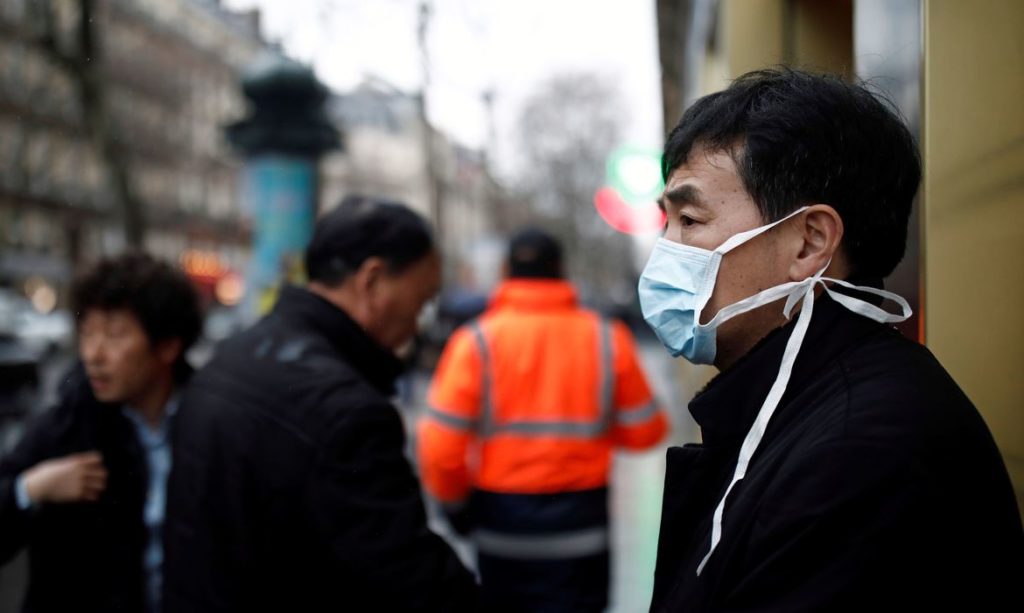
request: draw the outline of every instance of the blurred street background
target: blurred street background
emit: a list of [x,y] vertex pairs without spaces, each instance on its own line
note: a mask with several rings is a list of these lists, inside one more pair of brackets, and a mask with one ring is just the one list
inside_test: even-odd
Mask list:
[[[455,326],[478,314],[498,280],[507,237],[525,223],[541,225],[561,238],[583,304],[628,323],[640,341],[644,365],[675,427],[666,445],[700,440],[685,405],[714,372],[670,360],[642,323],[636,293],[637,278],[662,221],[657,210],[662,140],[690,102],[749,70],[781,63],[866,79],[897,106],[921,141],[926,179],[912,221],[907,258],[886,285],[909,299],[916,314],[901,330],[936,353],[989,421],[1020,495],[1024,484],[1024,317],[1019,316],[1024,287],[1020,248],[1024,241],[1024,3],[1013,0],[516,0],[0,0],[0,446],[13,446],[26,419],[53,399],[61,375],[74,361],[74,320],[66,305],[73,275],[102,256],[140,247],[183,267],[203,294],[207,316],[203,338],[191,357],[200,366],[222,340],[268,311],[282,282],[302,282],[300,254],[316,217],[353,192],[403,201],[432,220],[444,255],[444,288],[425,321],[417,368],[406,379],[398,404],[410,426],[423,408],[426,385],[438,354]],[[646,611],[653,579],[664,462],[664,446],[647,454],[617,456],[613,481],[613,611]],[[24,558],[0,569],[0,613],[16,610],[24,580]]]

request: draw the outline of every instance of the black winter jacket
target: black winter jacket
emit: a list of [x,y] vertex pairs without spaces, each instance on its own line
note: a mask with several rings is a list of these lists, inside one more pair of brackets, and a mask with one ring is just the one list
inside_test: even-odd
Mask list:
[[704,444],[669,449],[653,603],[653,611],[983,611],[1011,609],[1024,571],[1024,535],[1009,477],[992,437],[973,405],[927,349],[900,336],[895,330],[849,312],[825,296],[816,300],[813,316],[785,394],[742,481],[733,488],[725,507],[722,538],[699,577],[695,570],[709,549],[712,515],[732,476],[741,444],[775,378],[793,323],[771,334],[740,362],[720,375],[691,402],[690,409],[702,429]]
[[418,482],[403,454],[404,432],[399,415],[387,400],[402,364],[361,330],[344,312],[308,290],[286,287],[274,311],[254,327],[221,345],[212,361],[194,377],[174,424],[174,462],[167,499],[164,613],[201,613],[209,611],[459,611],[474,607],[477,586],[449,547],[427,528]]
[[[143,511],[148,478],[145,459],[133,425],[118,406],[99,403],[93,395],[83,369],[79,365],[61,385],[58,404],[31,422],[16,448],[0,462],[0,562],[7,562],[25,546],[29,556],[29,582],[23,611],[141,612],[144,608],[143,554],[146,541]],[[26,511],[17,508],[14,485],[19,474],[42,461],[85,451],[100,451],[108,476],[107,487],[96,503],[46,505]]]

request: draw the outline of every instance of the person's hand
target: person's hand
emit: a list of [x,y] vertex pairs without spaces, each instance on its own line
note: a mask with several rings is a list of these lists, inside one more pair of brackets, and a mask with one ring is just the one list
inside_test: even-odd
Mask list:
[[93,451],[70,455],[41,462],[24,473],[24,486],[29,498],[34,504],[55,503],[92,502],[97,501],[107,484],[107,472],[103,464],[100,453]]

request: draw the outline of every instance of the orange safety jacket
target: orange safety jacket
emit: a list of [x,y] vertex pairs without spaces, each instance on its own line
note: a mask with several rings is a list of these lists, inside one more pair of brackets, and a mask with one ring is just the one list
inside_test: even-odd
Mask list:
[[458,504],[474,489],[513,494],[536,494],[579,491],[607,486],[613,447],[641,450],[655,445],[665,434],[669,425],[663,411],[656,405],[638,360],[634,339],[626,326],[577,307],[575,290],[567,281],[512,279],[501,284],[483,317],[455,331],[441,356],[428,397],[429,408],[418,429],[418,456],[426,492],[443,503]]

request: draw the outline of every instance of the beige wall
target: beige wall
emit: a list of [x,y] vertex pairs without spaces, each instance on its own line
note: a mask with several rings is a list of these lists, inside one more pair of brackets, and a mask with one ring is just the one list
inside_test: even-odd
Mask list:
[[924,155],[925,277],[924,311],[926,342],[982,413],[1000,446],[1024,510],[1024,3],[1017,0],[930,0],[925,3]]
[[[721,51],[725,56],[728,75],[730,79],[749,71],[781,63],[785,60],[784,18],[786,13],[786,4],[784,0],[724,0],[721,6],[719,29]],[[724,83],[715,89],[724,88],[728,83]]]
[[782,64],[818,71],[826,71],[849,75],[853,74],[853,0],[722,0],[718,36],[720,43],[719,55],[725,67],[725,74],[715,74],[715,79],[707,84],[707,91],[715,91],[725,87],[730,79],[752,70]]
[[794,0],[787,4],[787,44],[786,51],[787,63],[806,69],[831,72],[851,76],[854,70],[853,53],[853,0]]

